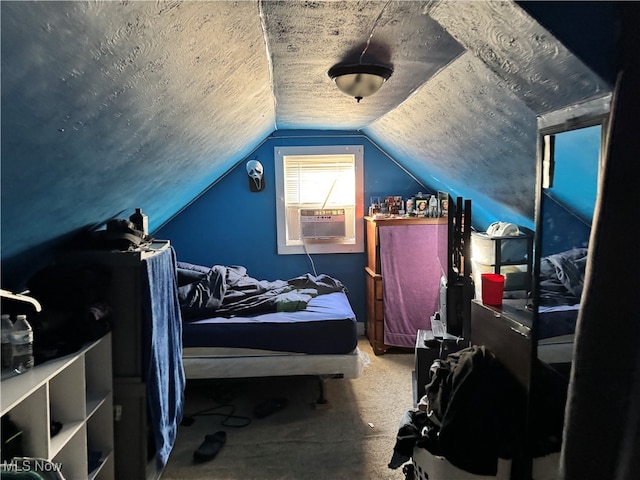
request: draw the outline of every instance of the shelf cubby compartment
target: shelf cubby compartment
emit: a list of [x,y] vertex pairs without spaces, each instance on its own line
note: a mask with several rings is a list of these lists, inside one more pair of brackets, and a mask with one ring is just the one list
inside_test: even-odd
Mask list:
[[[20,375],[3,375],[0,391],[0,412],[2,416],[8,415],[22,433],[22,456],[45,459],[60,467],[62,475],[67,479],[114,480],[113,402],[111,371],[111,333],[96,341],[88,344],[77,352],[36,365],[32,370]],[[88,451],[96,448],[104,452],[101,463],[89,472]],[[51,422],[60,422],[62,428],[52,436]]]
[[[114,472],[114,467],[113,452],[114,448],[112,435],[105,435],[105,432],[112,432],[113,426],[113,403],[112,394],[109,393],[95,410],[91,414],[87,421],[87,444],[88,460],[90,473],[89,478],[94,479],[113,478]],[[95,456],[98,458],[97,462],[94,460]]]
[[51,460],[55,464],[60,466],[61,472],[65,479],[82,479],[87,478],[87,461],[86,438],[86,425],[81,423],[74,433]]
[[50,379],[49,384],[50,423],[59,422],[62,426],[59,432],[50,439],[49,457],[55,457],[61,449],[78,431],[82,426],[86,417],[84,360],[82,356],[78,356],[74,361],[68,364],[66,368]]
[[[110,361],[105,364],[104,359],[111,357],[111,338],[109,337],[86,352],[85,358],[87,430],[87,445],[89,478],[98,480],[114,478],[113,409],[112,380],[112,370]],[[99,461],[94,465],[93,455],[99,452]]]
[[101,342],[93,346],[85,353],[85,371],[86,393],[86,415],[91,416],[94,411],[101,407],[102,403],[109,397],[112,390],[112,369],[110,363],[105,363],[103,359],[111,357],[111,342],[109,336]]
[[[3,416],[8,415],[11,420],[22,433],[22,447],[24,452],[28,452],[29,456],[41,458],[48,458],[49,446],[49,418],[47,405],[48,393],[48,389],[46,384],[41,384],[34,389],[18,403],[11,408],[4,411],[5,404],[3,400]],[[7,387],[5,383],[17,384],[10,379],[2,383],[3,397],[10,392],[6,391]]]

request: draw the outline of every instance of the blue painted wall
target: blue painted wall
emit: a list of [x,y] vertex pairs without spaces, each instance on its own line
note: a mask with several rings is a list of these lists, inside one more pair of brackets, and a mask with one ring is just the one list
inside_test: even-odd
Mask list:
[[[216,265],[245,265],[250,276],[265,280],[288,279],[314,270],[307,255],[278,255],[277,250],[275,201],[274,148],[281,146],[364,145],[364,196],[366,205],[370,196],[395,195],[410,196],[427,189],[400,167],[363,135],[357,132],[285,131],[272,133],[250,156],[240,162],[200,197],[164,226],[154,233],[155,238],[171,239],[179,260],[207,266]],[[349,290],[349,297],[359,322],[365,322],[365,277],[366,253],[356,254],[317,254],[312,256],[317,274],[325,273],[341,280]],[[248,159],[258,159],[265,168],[265,189],[260,192],[250,192],[245,164]]]
[[583,247],[587,247],[589,243],[589,238],[591,231],[591,224],[587,223],[563,205],[550,197],[545,193],[542,200],[542,208],[544,221],[543,226],[543,231],[541,243],[541,256],[545,256],[574,248]]
[[555,166],[553,187],[550,191],[550,195],[560,203],[565,205],[586,223],[591,224],[593,217],[598,185],[599,158],[602,129],[600,125],[564,132],[555,136]]
[[598,125],[564,132],[555,135],[555,166],[552,187],[545,190],[542,200],[542,245],[541,252],[543,256],[577,247],[584,247],[588,246],[598,188],[599,162],[602,127]]

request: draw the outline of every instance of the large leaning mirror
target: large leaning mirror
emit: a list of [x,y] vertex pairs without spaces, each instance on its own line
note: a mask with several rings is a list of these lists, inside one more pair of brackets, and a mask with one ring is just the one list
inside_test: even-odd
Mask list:
[[531,336],[533,358],[537,359],[532,375],[530,407],[529,415],[531,427],[532,453],[536,456],[559,452],[563,429],[567,388],[574,348],[574,336],[587,265],[590,234],[598,190],[599,177],[606,139],[610,95],[539,117],[538,155],[532,301],[533,313]]
[[538,185],[536,203],[536,230],[534,272],[534,314],[533,337],[537,344],[537,358],[568,378],[573,352],[573,341],[584,281],[591,228],[597,194],[602,155],[604,148],[610,96],[606,96],[560,111],[541,116],[539,120],[538,171]]

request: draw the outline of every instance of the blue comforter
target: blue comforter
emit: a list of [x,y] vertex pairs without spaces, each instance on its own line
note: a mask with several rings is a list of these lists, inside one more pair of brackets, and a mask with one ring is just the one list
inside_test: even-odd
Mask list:
[[584,248],[576,248],[547,256],[541,259],[540,272],[540,304],[544,306],[569,305],[579,304],[584,284],[588,249]]
[[293,311],[304,310],[311,299],[318,295],[328,293],[346,291],[344,285],[339,281],[325,274],[316,276],[307,274],[288,280],[258,280],[248,275],[245,267],[216,265],[211,268],[178,261],[178,295],[183,317],[188,319],[203,318],[214,316],[230,317],[235,316],[242,316],[281,311]]

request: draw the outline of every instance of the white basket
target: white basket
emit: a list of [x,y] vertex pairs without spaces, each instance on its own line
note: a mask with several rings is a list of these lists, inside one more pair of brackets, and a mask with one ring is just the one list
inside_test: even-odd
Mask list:
[[497,237],[493,237],[481,232],[471,232],[471,246],[472,258],[478,262],[489,265],[494,265],[496,262],[496,257],[497,249],[500,248],[500,255],[501,263],[526,263],[529,254],[528,249],[528,243],[530,235],[521,234],[516,236]]
[[538,457],[533,459],[532,476],[535,480],[556,480],[560,478],[559,473],[560,452],[552,453],[543,457]]
[[[511,472],[511,460],[503,459],[498,459],[497,473],[496,476],[475,475],[460,469],[454,466],[443,457],[433,455],[424,448],[414,448],[412,462],[415,469],[415,480],[509,480]],[[559,453],[554,453],[543,457],[533,458],[532,478],[536,480],[558,480]]]
[[443,457],[433,455],[424,448],[414,448],[412,461],[415,469],[415,480],[509,480],[511,471],[511,460],[501,459],[498,460],[497,476],[476,475],[460,469],[454,466]]

